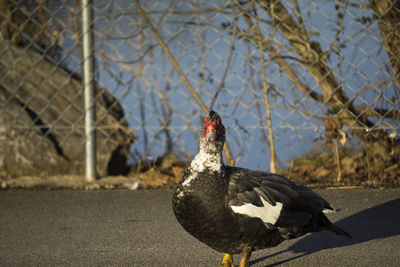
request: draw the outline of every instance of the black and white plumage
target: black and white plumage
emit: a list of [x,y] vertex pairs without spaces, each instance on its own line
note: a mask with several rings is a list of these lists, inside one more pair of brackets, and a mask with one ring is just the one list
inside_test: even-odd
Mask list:
[[[186,231],[215,250],[225,253],[234,254],[242,252],[247,248],[251,251],[275,246],[287,239],[299,237],[307,233],[325,230],[329,230],[337,234],[349,237],[352,236],[330,222],[324,213],[333,211],[328,202],[310,189],[306,187],[293,182],[279,175],[223,165],[222,151],[225,139],[225,129],[218,114],[211,110],[202,127],[199,153],[194,158],[181,180],[173,196],[173,209],[177,219]],[[243,266],[248,265],[248,260]]]

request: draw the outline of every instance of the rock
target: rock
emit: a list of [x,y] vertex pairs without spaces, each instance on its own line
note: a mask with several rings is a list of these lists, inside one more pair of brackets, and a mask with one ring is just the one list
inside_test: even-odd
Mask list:
[[[8,40],[0,40],[0,101],[1,105],[0,120],[0,178],[30,175],[49,175],[84,174],[84,124],[83,89],[80,76],[69,72],[39,53],[12,45]],[[127,161],[130,145],[136,137],[128,128],[121,105],[115,97],[106,90],[96,87],[96,114],[97,172],[98,176],[125,174],[128,170]]]

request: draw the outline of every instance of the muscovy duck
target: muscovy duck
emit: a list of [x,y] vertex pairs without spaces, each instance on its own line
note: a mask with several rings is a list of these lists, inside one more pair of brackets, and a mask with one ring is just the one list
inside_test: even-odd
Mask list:
[[240,267],[249,266],[249,261],[252,251],[275,246],[285,240],[299,237],[307,233],[327,230],[351,238],[350,234],[331,223],[324,213],[334,212],[327,201],[307,187],[295,183],[280,175],[224,165],[222,154],[225,138],[225,129],[218,114],[214,111],[210,111],[201,130],[200,150],[193,160],[181,179],[173,196],[172,204],[176,218],[185,230],[202,242],[214,249],[225,254],[222,261],[221,266],[234,266],[232,254],[242,253]]

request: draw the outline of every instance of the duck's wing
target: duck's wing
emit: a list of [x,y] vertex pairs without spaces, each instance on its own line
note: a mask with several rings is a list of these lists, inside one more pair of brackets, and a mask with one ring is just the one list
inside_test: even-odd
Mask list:
[[332,210],[329,203],[312,190],[306,187],[293,182],[280,175],[234,167],[226,167],[225,173],[229,181],[227,200],[228,206],[236,213],[259,218],[269,227],[287,227],[302,226],[308,224],[313,216],[325,210]]

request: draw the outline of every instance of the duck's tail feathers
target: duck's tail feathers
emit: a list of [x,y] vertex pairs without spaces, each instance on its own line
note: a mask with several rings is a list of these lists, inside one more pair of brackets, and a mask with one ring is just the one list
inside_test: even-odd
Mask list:
[[338,235],[342,235],[347,237],[351,239],[352,238],[351,234],[348,233],[339,227],[334,224],[322,213],[321,219],[321,223],[326,226],[329,230],[337,234]]
[[335,225],[332,223],[330,223],[329,230],[330,230],[335,233],[339,235],[342,235],[347,237],[351,239],[352,238],[351,234],[350,234],[339,227]]

